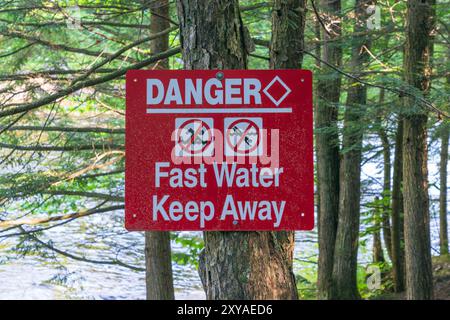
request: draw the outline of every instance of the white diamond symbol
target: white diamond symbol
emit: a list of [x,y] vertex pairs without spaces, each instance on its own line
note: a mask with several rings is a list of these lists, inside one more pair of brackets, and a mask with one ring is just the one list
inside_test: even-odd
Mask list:
[[[264,89],[263,91],[270,100],[277,106],[284,100],[291,91],[291,89],[277,76],[272,79],[272,80]],[[281,84],[285,89],[286,91],[284,95],[282,96],[277,100],[268,92],[269,88],[276,82],[277,82]]]

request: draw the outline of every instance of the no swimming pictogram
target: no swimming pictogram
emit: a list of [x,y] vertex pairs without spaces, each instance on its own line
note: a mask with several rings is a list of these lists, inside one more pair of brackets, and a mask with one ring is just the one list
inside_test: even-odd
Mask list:
[[229,156],[241,156],[260,155],[262,148],[261,140],[262,140],[261,134],[262,128],[262,118],[225,118],[225,154]]

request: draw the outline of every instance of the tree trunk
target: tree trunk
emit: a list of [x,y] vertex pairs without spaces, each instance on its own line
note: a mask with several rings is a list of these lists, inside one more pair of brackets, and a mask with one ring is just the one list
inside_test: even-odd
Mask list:
[[[297,299],[295,280],[290,267],[291,257],[287,256],[282,244],[274,232],[204,232],[205,248],[201,255],[199,272],[208,299]],[[181,31],[182,54],[186,69],[243,69],[247,67],[247,59],[248,37],[241,19],[237,0],[178,0],[177,5]],[[285,244],[291,241],[283,240]]]
[[[150,11],[151,15],[150,28],[151,34],[157,34],[169,28],[170,26],[169,19],[170,7],[169,0],[153,0],[150,5]],[[150,44],[151,53],[152,55],[163,52],[168,50],[169,46],[169,34],[166,34],[151,41]],[[168,69],[169,67],[168,59],[163,59],[156,63],[149,68],[153,69]]]
[[[306,0],[274,0],[272,10],[272,36],[270,46],[270,69],[296,69],[301,68],[303,59],[305,19],[306,15]],[[275,234],[280,244],[285,256],[289,258],[289,265],[290,271],[293,275],[293,259],[295,240],[295,232],[291,231],[275,232]]]
[[[173,300],[174,296],[173,279],[171,259],[170,232],[145,232],[145,246],[146,268],[146,287],[148,300]],[[169,24],[167,20],[162,17],[169,17],[169,5],[168,0],[155,1],[150,5],[151,17],[150,30],[153,35],[168,28]],[[168,34],[155,39],[151,43],[151,53],[156,54],[168,50]],[[158,62],[150,68],[164,69],[168,68],[168,61],[166,59]]]
[[[319,199],[318,224],[319,249],[318,268],[318,299],[329,299],[331,295],[334,252],[338,219],[339,195],[339,140],[337,124],[338,107],[340,95],[341,79],[340,75],[330,68],[323,65],[323,71],[317,85],[318,100],[315,104],[315,134]],[[341,4],[340,0],[321,0],[321,7],[326,14],[331,15],[329,23],[330,34],[323,31],[323,41],[322,60],[340,68],[342,57],[342,49],[339,41],[331,41],[335,38],[339,37],[341,32],[340,23],[340,16]]]
[[[333,271],[333,298],[344,299],[359,299],[360,297],[357,287],[357,259],[360,218],[360,181],[362,150],[363,127],[361,121],[366,103],[367,93],[366,87],[358,81],[351,80],[344,117],[343,140],[343,154],[340,170],[339,215],[335,247]],[[353,38],[351,69],[358,74],[368,57],[366,48],[370,47],[369,38],[362,36]],[[368,16],[366,9],[372,0],[357,0],[355,4],[356,23],[354,29],[355,34],[365,29]]]
[[[445,255],[449,254],[448,226],[447,216],[448,216],[447,204],[447,200],[448,186],[447,187],[448,159],[449,146],[450,124],[445,122],[441,125],[441,139],[440,162],[440,185],[439,204],[440,228],[439,232],[440,238],[440,254]],[[450,62],[450,48],[448,48],[447,53],[447,62]],[[448,88],[450,85],[450,75],[447,75],[446,82]]]
[[[431,256],[429,222],[429,207],[427,173],[427,112],[425,108],[418,100],[408,96],[404,98],[405,115],[404,119],[403,152],[404,159],[403,166],[404,191],[405,229],[406,292],[408,300],[433,299],[433,286]],[[405,81],[426,95],[429,91],[431,70],[430,63],[430,58],[432,51],[431,33],[434,28],[434,0],[408,0],[407,7],[406,36],[404,64]]]
[[306,10],[306,0],[276,0],[273,2],[272,17],[272,34],[270,50],[270,69],[292,69],[301,68],[303,58],[305,18]]
[[[388,135],[385,128],[383,126],[381,115],[378,119],[379,126],[378,133],[382,144],[383,152],[383,171],[384,175],[383,180],[383,190],[382,194],[383,204],[382,221],[383,239],[390,259],[392,262],[392,241],[390,217],[390,205],[384,200],[391,196],[391,154],[390,143]],[[381,89],[380,92],[379,102],[380,106],[384,103],[384,89]]]
[[398,121],[397,130],[395,140],[395,148],[393,174],[392,201],[392,227],[391,231],[392,239],[392,260],[393,270],[394,286],[395,292],[401,292],[405,290],[405,271],[404,236],[403,200],[402,184],[403,182],[402,166],[403,168],[403,121],[401,117]]
[[383,152],[383,169],[384,173],[383,184],[383,191],[382,195],[383,199],[382,225],[383,234],[383,238],[387,251],[389,257],[392,262],[392,241],[390,216],[390,212],[389,203],[385,201],[387,197],[390,197],[391,193],[391,176],[390,178],[391,172],[391,155],[389,139],[385,131],[381,129],[382,133],[379,134],[382,140]]
[[[385,261],[383,251],[381,240],[380,229],[381,231],[380,216],[380,210],[383,215],[383,210],[381,210],[377,207],[376,207],[373,212],[374,212],[374,224],[373,245],[373,262],[376,263],[380,263]],[[380,198],[376,197],[376,201],[380,200],[378,199]]]
[[439,198],[440,208],[440,255],[447,255],[449,252],[448,229],[447,214],[448,216],[447,205],[447,166],[448,162],[449,142],[449,132],[450,132],[448,124],[444,123],[441,128],[441,139],[440,162],[440,194]]
[[163,232],[153,231],[145,233],[145,245],[146,267],[146,278],[147,300],[174,300],[174,295],[173,280],[171,259],[170,232]]
[[376,230],[373,235],[373,248],[372,253],[373,263],[381,263],[385,262],[382,245],[381,240],[380,229],[380,224],[377,220],[373,226],[377,229]]

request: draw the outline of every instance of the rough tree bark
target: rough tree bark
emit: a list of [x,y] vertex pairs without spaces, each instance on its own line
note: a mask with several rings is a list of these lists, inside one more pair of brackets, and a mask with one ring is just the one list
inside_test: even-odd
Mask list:
[[447,205],[447,194],[448,190],[447,185],[447,167],[448,163],[449,141],[449,136],[450,130],[448,124],[444,123],[441,128],[441,139],[440,162],[440,194],[439,198],[440,210],[440,255],[447,255],[449,252],[448,227],[447,214],[448,216]]
[[[427,109],[411,96],[405,96],[404,101],[405,112],[404,119],[403,150],[404,159],[403,164],[405,225],[406,294],[408,300],[433,299],[433,286],[431,256],[429,221],[429,207],[427,173]],[[429,92],[431,71],[430,60],[432,52],[432,45],[431,38],[434,27],[434,0],[407,0],[406,37],[404,63],[404,71],[405,81],[411,86],[417,89],[416,94],[420,91],[425,95]]]
[[301,68],[303,59],[304,41],[305,18],[306,10],[306,0],[274,0],[272,10],[272,34],[270,50],[270,69],[292,69]]
[[[359,82],[352,80],[350,83],[344,117],[343,140],[342,144],[343,152],[340,170],[339,211],[338,226],[336,236],[333,270],[333,298],[342,299],[359,299],[360,297],[357,287],[357,258],[360,220],[360,183],[363,130],[361,121],[367,96],[367,88]],[[351,69],[357,73],[362,70],[364,62],[368,59],[368,53],[366,49],[371,45],[367,36],[353,38],[351,65]],[[366,21],[369,16],[366,11],[367,6],[371,4],[373,0],[357,0],[355,4],[355,23],[354,32],[360,32],[366,29]]]
[[403,181],[402,166],[403,168],[403,121],[400,115],[399,117],[395,139],[395,145],[393,171],[392,202],[391,201],[392,219],[391,237],[392,245],[392,262],[393,268],[394,288],[395,292],[401,292],[405,290],[405,271],[404,236],[403,197],[402,187]]
[[[373,236],[373,248],[372,255],[374,264],[375,263],[380,263],[385,261],[383,251],[381,240],[381,228],[380,217],[383,213],[383,210],[381,210],[377,207],[375,208],[374,209],[374,226],[375,230]],[[379,199],[377,196],[375,199],[377,202]]]
[[[205,248],[201,255],[199,271],[206,294],[207,299],[297,299],[297,292],[293,275],[289,266],[289,260],[278,239],[273,232],[204,232]],[[182,51],[185,69],[243,69],[247,67],[247,51],[249,38],[242,23],[237,0],[178,0],[177,4],[181,33]]]
[[[306,0],[274,0],[272,10],[272,34],[270,46],[270,69],[296,69],[301,68],[303,59],[305,19],[306,15]],[[275,232],[275,234],[284,251],[284,255],[288,257],[290,271],[293,275],[293,254],[295,242],[295,232],[291,231]]]
[[[173,278],[171,259],[170,232],[145,232],[146,281],[147,300],[174,300]],[[169,4],[168,0],[162,0],[160,1],[153,1],[150,7],[151,17],[150,30],[152,34],[155,34],[169,28],[169,21],[163,18],[169,16]],[[166,51],[168,48],[168,34],[151,41],[150,46],[152,54]],[[150,68],[168,69],[168,59],[163,59]]]
[[[337,120],[341,81],[340,75],[324,65],[317,86],[318,100],[315,104],[315,133],[319,200],[318,223],[319,250],[318,267],[318,299],[329,299],[331,295],[334,252],[338,218],[339,196],[339,140],[337,124]],[[322,60],[340,68],[342,57],[342,50],[340,42],[333,40],[341,35],[340,21],[341,0],[321,0],[321,7],[325,15],[321,17],[327,25],[327,31],[322,30],[324,44],[322,50]]]

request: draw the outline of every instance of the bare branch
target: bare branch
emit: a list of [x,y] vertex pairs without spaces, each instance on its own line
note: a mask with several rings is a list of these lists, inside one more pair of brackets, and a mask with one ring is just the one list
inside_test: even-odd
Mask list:
[[0,228],[4,228],[16,226],[31,225],[37,225],[57,221],[67,220],[77,218],[88,216],[94,214],[108,212],[118,210],[123,210],[125,205],[116,205],[113,206],[95,209],[91,209],[78,212],[50,217],[42,218],[33,218],[14,220],[8,220],[0,222]]

